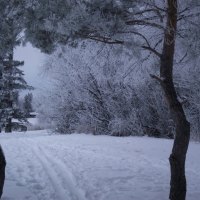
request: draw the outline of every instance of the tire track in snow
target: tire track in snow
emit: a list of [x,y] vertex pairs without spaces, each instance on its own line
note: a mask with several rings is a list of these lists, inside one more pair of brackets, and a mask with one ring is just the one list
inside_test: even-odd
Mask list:
[[74,177],[69,171],[66,166],[62,161],[57,158],[49,156],[45,149],[43,148],[38,146],[38,145],[34,143],[31,145],[34,153],[35,154],[42,165],[52,184],[56,192],[57,200],[86,200],[84,192],[80,189],[78,187],[76,183],[76,181]]

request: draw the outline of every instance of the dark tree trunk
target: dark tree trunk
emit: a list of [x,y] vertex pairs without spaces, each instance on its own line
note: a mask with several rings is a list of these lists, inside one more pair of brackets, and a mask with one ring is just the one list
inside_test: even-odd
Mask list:
[[5,179],[5,171],[6,163],[4,154],[2,149],[0,145],[0,199],[1,197],[3,192],[3,188]]
[[7,120],[5,128],[5,133],[11,133],[12,131],[12,120],[11,119],[7,119]]
[[185,169],[185,165],[186,155],[189,143],[190,135],[190,125],[186,118],[182,105],[178,100],[173,81],[173,65],[175,45],[177,25],[177,0],[168,0],[168,16],[163,47],[161,59],[160,74],[162,87],[164,91],[165,96],[169,106],[170,111],[176,126],[176,131],[174,143],[173,147],[172,152],[169,159],[171,168],[171,178],[170,187],[171,185],[170,191],[169,200],[185,200],[186,194],[186,184]]

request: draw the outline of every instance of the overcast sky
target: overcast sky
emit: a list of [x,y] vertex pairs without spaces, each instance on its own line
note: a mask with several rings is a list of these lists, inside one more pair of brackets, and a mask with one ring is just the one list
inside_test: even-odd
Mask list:
[[45,55],[40,52],[41,51],[36,48],[33,48],[31,44],[27,44],[25,47],[21,46],[16,48],[15,51],[14,56],[15,60],[23,61],[26,63],[20,68],[24,71],[25,75],[25,79],[29,85],[33,86],[35,89],[36,90],[42,89],[42,88],[45,83],[45,78],[42,72],[42,66],[44,62],[45,58]]

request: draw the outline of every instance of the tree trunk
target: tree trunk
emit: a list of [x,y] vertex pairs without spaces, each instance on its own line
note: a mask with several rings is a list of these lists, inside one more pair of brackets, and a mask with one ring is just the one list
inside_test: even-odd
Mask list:
[[164,91],[165,96],[169,106],[170,111],[176,127],[176,131],[174,143],[173,147],[172,152],[169,159],[171,168],[171,174],[170,191],[169,200],[185,200],[186,194],[186,184],[185,169],[185,165],[186,155],[189,143],[190,135],[190,125],[186,118],[182,105],[178,100],[173,81],[173,65],[175,46],[176,35],[177,25],[177,0],[167,0],[168,8],[168,17],[167,21],[165,34],[164,39],[163,49],[161,57],[160,74],[161,80],[161,84]]
[[12,120],[10,119],[8,119],[6,120],[5,133],[11,133],[12,131]]
[[5,179],[5,169],[6,163],[4,154],[2,149],[0,145],[0,199],[1,197],[3,192],[3,188]]

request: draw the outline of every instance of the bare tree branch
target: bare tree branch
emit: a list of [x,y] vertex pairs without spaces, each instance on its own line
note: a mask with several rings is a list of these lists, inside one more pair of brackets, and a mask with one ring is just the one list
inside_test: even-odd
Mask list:
[[110,44],[124,44],[124,41],[120,40],[113,40],[112,38],[104,36],[90,35],[89,33],[88,35],[79,33],[79,37],[80,36],[86,39],[90,39],[96,41],[105,43]]
[[160,29],[161,30],[165,30],[163,26],[159,24],[155,23],[142,20],[130,20],[125,22],[127,26],[128,25],[133,25],[144,26],[148,26]]

